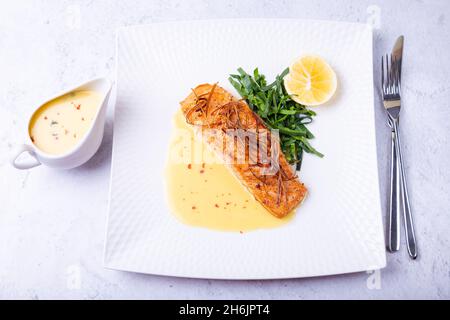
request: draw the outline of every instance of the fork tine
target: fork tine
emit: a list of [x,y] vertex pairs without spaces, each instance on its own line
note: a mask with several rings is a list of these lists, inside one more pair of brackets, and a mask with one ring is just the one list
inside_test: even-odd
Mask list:
[[396,59],[395,68],[395,91],[398,95],[399,93],[399,65],[397,60]]
[[398,62],[394,56],[393,60],[393,64],[392,69],[394,83],[393,81],[393,92],[394,94],[398,94],[399,90],[398,84],[399,82],[399,73]]
[[385,79],[385,94],[388,94],[389,92],[389,72],[388,74],[389,66],[389,62],[386,54],[385,57],[385,75],[384,73]]
[[388,94],[391,94],[392,92],[392,77],[391,66],[391,62],[387,53],[386,56],[386,69],[387,75],[386,73],[387,81],[387,90]]
[[396,63],[395,58],[392,54],[390,55],[391,61],[390,71],[391,77],[391,86],[392,90],[391,93],[394,94],[396,93]]
[[397,75],[397,65],[395,57],[391,54],[391,64],[392,82],[392,92],[394,95],[396,91]]
[[385,71],[384,64],[384,54],[381,59],[381,85],[383,96],[385,95],[385,79],[384,75]]
[[396,70],[395,68],[396,76],[396,92],[400,97],[401,93],[401,81],[400,76],[401,78],[400,67],[400,60],[397,60],[396,63]]
[[401,90],[401,86],[400,71],[401,59],[397,60],[392,54],[387,54],[382,56],[381,63],[381,79],[383,99],[389,96],[396,95],[400,96]]
[[394,94],[396,90],[396,63],[395,58],[391,53],[390,57],[391,61],[390,71],[391,75],[392,82],[391,80],[392,91],[393,92],[390,92]]

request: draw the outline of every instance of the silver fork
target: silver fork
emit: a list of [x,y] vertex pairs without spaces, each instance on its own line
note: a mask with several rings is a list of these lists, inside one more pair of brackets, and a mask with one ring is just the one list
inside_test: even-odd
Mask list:
[[[398,119],[399,111],[399,107],[388,108],[386,102],[387,101],[400,101],[400,93],[395,97],[392,74],[392,67],[389,61],[389,57],[392,63],[392,57],[387,56],[382,58],[381,64],[382,68],[382,76],[381,80],[383,97],[383,102],[387,111],[389,124],[392,128],[391,137],[391,154],[390,187],[389,210],[387,218],[387,249],[391,252],[397,252],[400,248],[400,205],[401,200],[400,195],[400,186],[397,162],[396,141],[396,136],[393,124],[392,118]],[[389,110],[394,114],[391,117]]]
[[401,81],[400,68],[402,61],[393,59],[392,56],[386,55],[382,60],[382,75],[381,79],[382,85],[383,102],[388,116],[389,123],[392,128],[392,146],[391,169],[391,183],[390,210],[388,224],[388,249],[392,252],[399,250],[400,236],[400,213],[400,202],[402,206],[408,252],[413,259],[417,258],[417,249],[414,228],[407,187],[406,177],[403,167],[403,162],[399,134],[399,116],[401,108]]

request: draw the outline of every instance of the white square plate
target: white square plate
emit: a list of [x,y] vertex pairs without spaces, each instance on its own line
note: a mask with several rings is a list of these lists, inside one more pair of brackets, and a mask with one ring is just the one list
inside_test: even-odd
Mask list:
[[[208,21],[163,23],[121,29],[118,33],[117,54],[117,99],[115,115],[111,186],[105,264],[108,268],[153,274],[201,278],[230,279],[266,279],[304,277],[348,273],[385,267],[385,249],[382,229],[375,140],[372,51],[372,33],[369,27],[362,24],[291,20],[220,20]],[[333,67],[338,75],[339,87],[336,97],[328,105],[317,108],[318,115],[311,127],[316,136],[312,144],[326,156],[322,159],[306,155],[300,178],[310,190],[307,199],[299,209],[293,221],[281,228],[251,232],[243,234],[212,231],[183,225],[171,214],[165,201],[163,174],[173,115],[190,89],[201,83],[219,81],[220,85],[234,92],[226,79],[240,66],[250,71],[257,67],[271,80],[301,54],[313,52],[324,57]]]

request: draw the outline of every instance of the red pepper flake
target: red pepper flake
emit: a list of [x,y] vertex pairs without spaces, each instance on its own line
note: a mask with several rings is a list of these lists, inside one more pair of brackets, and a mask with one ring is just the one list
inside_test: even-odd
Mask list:
[[214,205],[216,206],[214,207],[219,208],[219,205],[217,204]]
[[204,170],[200,170],[200,174],[203,174],[205,171]]
[[80,110],[81,106],[81,104],[77,104],[79,105],[76,105],[76,109],[79,110]]
[[258,183],[258,185],[257,183],[255,187],[258,189],[261,189],[261,185]]
[[188,169],[192,169],[192,164],[188,164],[187,168],[188,166]]

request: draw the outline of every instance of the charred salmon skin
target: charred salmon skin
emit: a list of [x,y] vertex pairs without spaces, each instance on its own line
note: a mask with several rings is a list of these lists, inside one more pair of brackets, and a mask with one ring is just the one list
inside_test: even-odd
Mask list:
[[193,89],[187,98],[180,103],[182,111],[188,123],[199,128],[207,145],[224,161],[235,176],[260,203],[272,214],[278,218],[283,218],[301,204],[307,193],[306,187],[301,183],[280,149],[278,141],[257,114],[253,112],[245,102],[237,99],[224,89],[216,85],[208,84],[202,84]]

